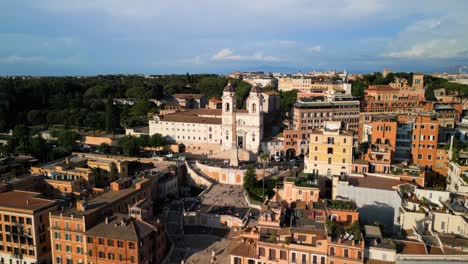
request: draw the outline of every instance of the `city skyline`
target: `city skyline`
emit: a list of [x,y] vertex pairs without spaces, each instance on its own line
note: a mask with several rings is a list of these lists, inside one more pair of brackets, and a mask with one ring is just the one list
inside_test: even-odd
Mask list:
[[468,38],[463,34],[468,22],[468,18],[464,14],[468,3],[459,1],[356,1],[344,0],[331,2],[327,1],[242,1],[230,2],[202,1],[195,4],[178,1],[163,3],[156,1],[82,1],[76,3],[48,0],[39,2],[31,1],[3,2],[0,6],[0,33],[2,41],[0,48],[0,75],[84,75],[130,73],[154,74],[167,73],[227,73],[234,70],[257,70],[289,72],[319,70],[346,70],[359,73],[379,71],[384,68],[390,68],[396,71],[419,71],[430,73],[437,71],[456,72],[460,66],[467,64]]

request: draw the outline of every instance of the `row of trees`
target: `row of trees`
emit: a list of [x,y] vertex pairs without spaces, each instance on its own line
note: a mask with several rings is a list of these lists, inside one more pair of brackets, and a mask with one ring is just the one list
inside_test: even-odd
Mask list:
[[[202,93],[210,97],[220,97],[228,79],[217,75],[201,74],[193,75],[187,74],[185,75],[160,75],[147,78],[140,76],[125,76],[115,75],[78,78],[72,77],[54,77],[20,78],[8,77],[0,78],[0,131],[6,131],[13,128],[18,124],[37,125],[62,125],[66,127],[73,126],[79,128],[88,128],[94,130],[121,131],[123,127],[145,125],[148,112],[157,111],[157,106],[147,100],[151,98],[159,100],[166,96],[176,93]],[[250,85],[240,80],[231,79],[233,85],[237,87],[238,105],[242,107],[250,89]],[[133,105],[117,106],[112,104],[114,98],[133,98],[138,101]]]
[[1,154],[14,153],[25,155],[31,155],[42,161],[52,160],[66,156],[70,154],[76,146],[79,136],[76,132],[69,130],[58,130],[52,131],[51,136],[55,139],[49,142],[48,142],[34,131],[23,125],[18,125],[13,130],[13,135],[8,139],[8,144],[0,149]]
[[132,156],[136,155],[140,153],[141,149],[146,148],[144,147],[157,148],[162,147],[165,143],[164,137],[159,134],[155,134],[151,136],[143,135],[138,137],[132,136],[125,136],[119,139],[119,146],[122,146],[123,154],[127,156]]

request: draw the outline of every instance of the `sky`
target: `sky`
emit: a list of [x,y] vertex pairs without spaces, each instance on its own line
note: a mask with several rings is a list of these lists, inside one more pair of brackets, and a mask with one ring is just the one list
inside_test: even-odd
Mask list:
[[0,75],[71,75],[122,74],[213,73],[223,74],[232,71],[262,70],[269,72],[290,72],[320,70],[347,70],[352,73],[374,72],[389,68],[395,71],[456,72],[458,68],[468,63],[468,1],[462,0],[255,0],[35,0],[0,0]]

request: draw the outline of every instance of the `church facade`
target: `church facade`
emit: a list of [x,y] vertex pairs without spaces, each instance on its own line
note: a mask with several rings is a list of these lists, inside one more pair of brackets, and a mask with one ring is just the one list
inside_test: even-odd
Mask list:
[[149,134],[152,135],[158,133],[165,137],[170,142],[184,145],[186,152],[210,155],[229,150],[236,146],[239,150],[245,150],[255,154],[259,152],[260,148],[260,144],[263,138],[263,116],[264,118],[263,105],[264,101],[261,89],[257,86],[252,87],[246,102],[246,109],[237,109],[236,104],[236,99],[234,87],[229,82],[223,91],[222,102],[222,109],[196,109],[177,112],[165,115],[155,115],[149,122]]

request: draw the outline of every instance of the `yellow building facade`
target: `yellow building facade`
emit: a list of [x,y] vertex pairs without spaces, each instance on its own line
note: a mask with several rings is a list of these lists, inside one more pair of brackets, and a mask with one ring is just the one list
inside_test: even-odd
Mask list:
[[310,135],[309,152],[305,161],[305,165],[304,172],[330,177],[334,175],[339,175],[351,172],[352,157],[353,151],[353,131],[350,131],[341,129],[341,122],[327,122],[325,128],[314,130]]

